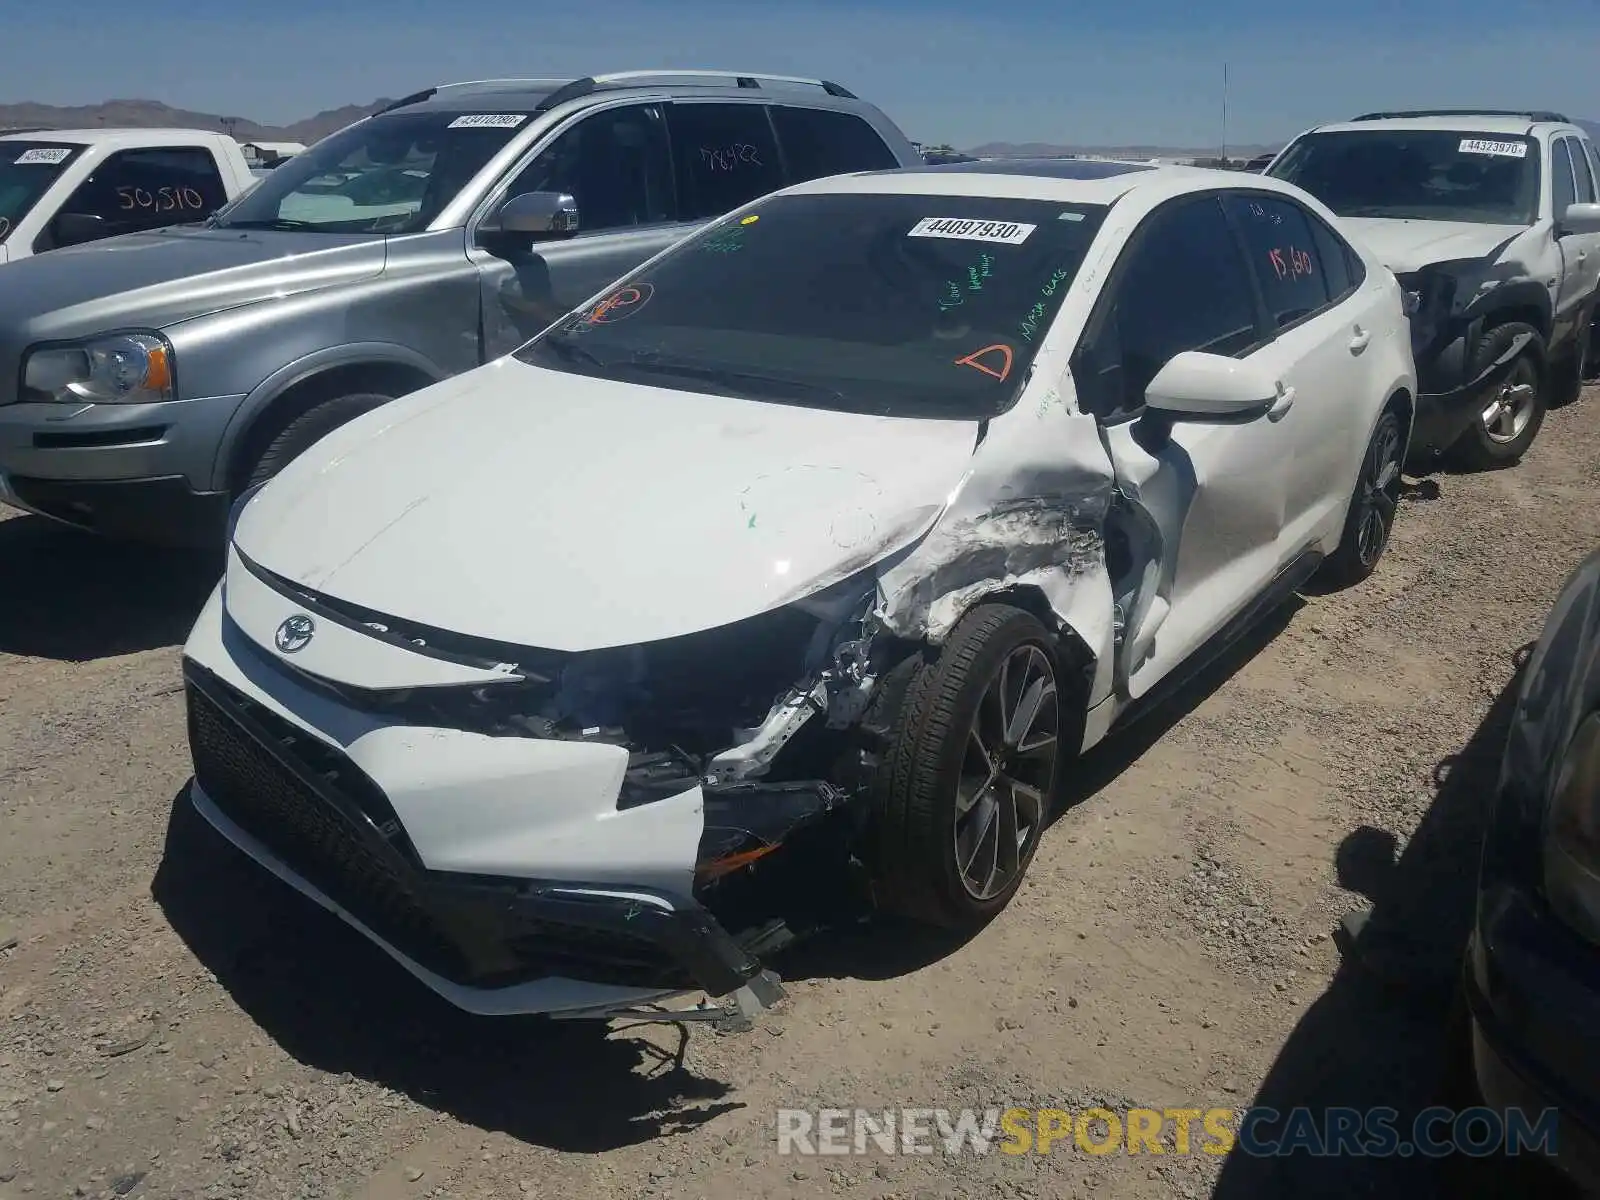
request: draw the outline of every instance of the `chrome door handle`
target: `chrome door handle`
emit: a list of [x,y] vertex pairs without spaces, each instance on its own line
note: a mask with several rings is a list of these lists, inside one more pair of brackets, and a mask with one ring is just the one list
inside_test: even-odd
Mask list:
[[1357,325],[1348,344],[1351,352],[1355,354],[1359,354],[1364,351],[1371,341],[1371,333]]
[[1277,421],[1287,414],[1294,402],[1296,392],[1294,387],[1284,387],[1280,382],[1279,387],[1279,394],[1268,410],[1267,416],[1270,421]]

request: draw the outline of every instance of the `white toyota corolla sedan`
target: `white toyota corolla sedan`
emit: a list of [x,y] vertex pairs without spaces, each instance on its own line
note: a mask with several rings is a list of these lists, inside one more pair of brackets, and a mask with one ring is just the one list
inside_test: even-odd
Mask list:
[[700,995],[701,1011],[751,1011],[782,994],[762,957],[798,934],[875,906],[943,926],[976,927],[1016,892],[1075,760],[1315,576],[1346,586],[1372,573],[1391,533],[1416,390],[1398,282],[1307,193],[1263,176],[1071,160],[973,164],[819,179],[758,200],[651,260],[510,356],[394,402],[331,434],[235,508],[225,575],[185,646],[194,806],[222,835],[293,887],[350,923],[449,1001],[474,1012],[607,1016]]

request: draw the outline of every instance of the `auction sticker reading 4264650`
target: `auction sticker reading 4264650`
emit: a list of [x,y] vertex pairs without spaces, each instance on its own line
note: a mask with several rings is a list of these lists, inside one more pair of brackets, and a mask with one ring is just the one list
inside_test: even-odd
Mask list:
[[931,237],[1008,244],[1022,244],[1037,227],[1033,224],[967,219],[929,217],[921,220],[907,233],[911,237]]

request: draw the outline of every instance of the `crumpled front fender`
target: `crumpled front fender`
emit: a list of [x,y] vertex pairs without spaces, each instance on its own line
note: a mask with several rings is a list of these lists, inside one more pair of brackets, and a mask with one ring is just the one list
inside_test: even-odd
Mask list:
[[1044,598],[1062,633],[1075,635],[1092,660],[1091,705],[1108,693],[1114,638],[1114,608],[1105,550],[1105,526],[1115,487],[1115,474],[1094,419],[1077,411],[1069,376],[1061,363],[1041,363],[1017,407],[991,423],[971,467],[951,495],[942,514],[919,544],[880,576],[877,618],[884,629],[897,636],[940,645],[966,612],[987,598],[1029,590]]

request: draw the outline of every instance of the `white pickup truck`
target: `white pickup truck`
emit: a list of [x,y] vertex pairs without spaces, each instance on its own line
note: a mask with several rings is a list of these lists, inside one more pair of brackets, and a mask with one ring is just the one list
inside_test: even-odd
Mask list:
[[240,144],[226,134],[194,129],[103,129],[45,130],[0,135],[0,263],[13,262],[45,251],[127,233],[199,221],[256,183]]

